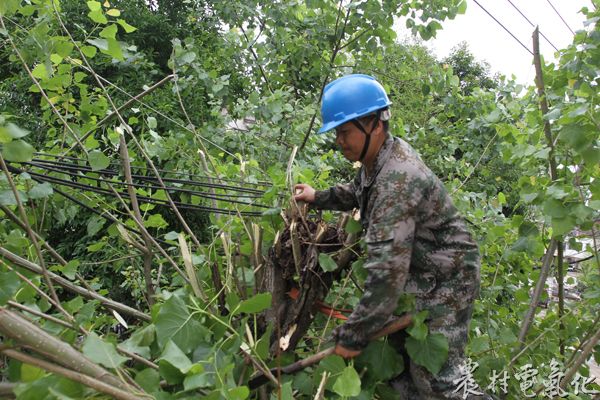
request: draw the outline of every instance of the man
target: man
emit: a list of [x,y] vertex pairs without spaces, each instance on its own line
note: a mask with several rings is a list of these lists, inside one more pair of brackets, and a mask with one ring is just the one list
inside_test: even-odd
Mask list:
[[[363,165],[352,183],[333,187],[324,191],[317,191],[305,184],[296,184],[296,200],[311,203],[313,207],[346,211],[359,207],[367,248],[365,292],[346,323],[335,330],[336,354],[346,358],[357,356],[367,344],[370,335],[383,327],[394,312],[401,293],[415,293],[416,311],[429,310],[427,325],[430,333],[443,333],[449,341],[449,358],[437,376],[412,362],[405,363],[405,371],[390,383],[405,399],[462,399],[464,393],[458,390],[456,382],[464,375],[460,367],[464,364],[464,348],[466,344],[473,303],[478,294],[480,281],[478,248],[453,204],[442,183],[422,161],[412,147],[404,141],[389,134],[388,127],[390,101],[382,86],[371,76],[356,74],[342,77],[325,86],[322,103],[323,126],[318,133],[336,129],[336,141],[345,157],[352,162],[359,161]],[[400,353],[406,355],[401,335],[389,338]]]

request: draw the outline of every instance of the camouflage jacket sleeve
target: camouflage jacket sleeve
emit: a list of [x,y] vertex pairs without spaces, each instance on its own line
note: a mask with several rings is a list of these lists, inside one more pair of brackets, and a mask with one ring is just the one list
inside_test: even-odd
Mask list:
[[367,250],[365,290],[358,304],[345,324],[334,330],[334,336],[338,343],[349,349],[361,349],[368,344],[368,338],[383,327],[396,309],[398,300],[403,291],[408,276],[414,237],[417,212],[426,179],[418,174],[411,176],[411,172],[399,172],[395,171],[378,178],[378,182],[371,189],[369,200],[371,213],[368,217],[369,222],[366,237]]
[[352,183],[336,185],[327,190],[321,191],[316,191],[315,196],[315,200],[312,204],[313,207],[322,209],[344,211],[348,211],[359,207],[356,196],[356,189],[359,184],[359,175],[351,182]]

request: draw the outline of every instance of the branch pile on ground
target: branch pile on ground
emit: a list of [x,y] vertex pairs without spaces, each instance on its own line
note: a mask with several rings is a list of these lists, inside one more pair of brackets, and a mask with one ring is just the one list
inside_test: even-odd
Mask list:
[[[272,296],[272,307],[263,314],[261,323],[264,331],[268,323],[272,323],[274,328],[271,338],[271,351],[273,355],[283,351],[293,351],[310,327],[317,311],[317,307],[327,295],[333,283],[350,264],[355,257],[353,248],[356,241],[356,234],[347,235],[343,228],[349,216],[344,216],[337,225],[329,225],[321,220],[310,220],[300,214],[290,219],[270,250],[264,266],[259,272],[257,279],[259,292],[270,292]],[[332,270],[329,265],[323,266],[319,265],[319,256],[322,253],[330,254],[337,263],[337,268]]]

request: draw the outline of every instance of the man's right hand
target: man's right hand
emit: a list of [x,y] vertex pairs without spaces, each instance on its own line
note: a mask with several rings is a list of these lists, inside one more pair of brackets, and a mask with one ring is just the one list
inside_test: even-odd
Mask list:
[[303,201],[307,203],[312,203],[315,199],[315,191],[310,185],[304,184],[296,184],[294,187],[294,194],[295,192],[294,199],[296,201]]

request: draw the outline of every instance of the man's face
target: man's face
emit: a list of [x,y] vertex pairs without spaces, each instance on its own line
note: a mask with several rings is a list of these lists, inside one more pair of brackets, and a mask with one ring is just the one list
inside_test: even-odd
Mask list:
[[366,139],[365,134],[358,129],[352,122],[346,122],[345,124],[341,125],[336,128],[336,143],[340,148],[345,158],[352,162],[358,161],[362,151]]

